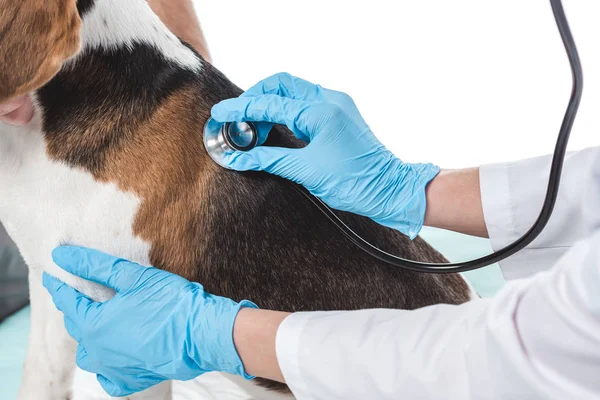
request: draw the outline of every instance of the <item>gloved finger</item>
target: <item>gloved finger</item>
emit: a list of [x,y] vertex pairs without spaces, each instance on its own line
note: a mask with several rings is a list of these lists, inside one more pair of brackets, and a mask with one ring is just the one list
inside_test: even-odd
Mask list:
[[303,79],[294,76],[288,73],[278,73],[262,80],[243,93],[240,97],[254,97],[266,94],[271,94],[290,98],[310,101],[319,100],[321,97],[323,89],[320,85],[317,85]]
[[240,97],[254,97],[266,94],[276,95],[293,99],[309,101],[311,102],[318,101],[323,101],[332,102],[343,107],[353,105],[353,101],[347,94],[322,87],[322,86],[297,77],[287,73],[278,73],[259,82],[242,94]]
[[102,375],[98,374],[97,379],[103,389],[109,396],[114,397],[120,397],[129,396],[135,392],[120,387]]
[[82,337],[80,328],[79,327],[69,316],[65,315],[64,320],[65,327],[67,331],[72,338],[79,343],[82,341]]
[[92,371],[91,364],[88,354],[84,347],[80,344],[79,344],[77,348],[76,355],[76,363],[79,368],[85,371],[94,373],[93,372],[95,371]]
[[300,183],[303,169],[297,158],[302,149],[295,149],[259,146],[247,152],[237,152],[232,154],[227,161],[229,168],[239,171],[263,171]]
[[236,121],[240,122],[251,121],[265,121],[285,125],[300,139],[307,141],[311,141],[321,128],[322,124],[328,122],[331,116],[336,112],[335,105],[324,103],[313,103],[301,100],[296,100],[274,95],[263,95],[255,97],[240,97],[223,101],[212,107],[212,115],[215,120],[221,122]]
[[81,293],[57,279],[44,272],[43,277],[43,284],[50,294],[57,308],[73,321],[76,323],[80,323],[85,320],[88,316],[89,311],[93,309],[94,302]]
[[61,246],[53,250],[52,254],[53,260],[59,267],[72,274],[108,287],[120,292],[126,291],[136,282],[138,278],[147,268],[135,263],[94,250],[76,246]]

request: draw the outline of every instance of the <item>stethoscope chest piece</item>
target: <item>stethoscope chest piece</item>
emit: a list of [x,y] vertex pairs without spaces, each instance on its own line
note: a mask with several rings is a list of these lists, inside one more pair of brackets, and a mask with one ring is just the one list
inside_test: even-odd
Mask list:
[[254,148],[258,142],[258,134],[255,126],[249,122],[239,122],[219,123],[210,117],[204,128],[203,139],[205,147],[210,157],[218,164],[228,169],[226,157],[236,151],[248,151]]

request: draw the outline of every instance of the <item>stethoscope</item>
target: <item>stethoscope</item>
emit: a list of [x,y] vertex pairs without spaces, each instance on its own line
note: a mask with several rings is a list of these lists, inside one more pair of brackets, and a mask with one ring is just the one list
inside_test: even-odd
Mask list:
[[[470,261],[444,264],[416,262],[395,256],[372,245],[351,229],[323,202],[295,183],[291,183],[297,190],[319,208],[328,219],[352,242],[371,256],[384,262],[408,270],[424,273],[460,273],[485,267],[505,259],[523,249],[535,240],[546,226],[552,214],[557,198],[564,159],[571,130],[577,114],[583,91],[583,74],[577,49],[565,15],[561,0],[550,0],[556,22],[564,44],[570,63],[573,76],[573,87],[570,101],[558,137],[554,152],[545,200],[538,218],[529,231],[513,243],[489,255]],[[218,164],[227,168],[226,156],[236,151],[249,151],[258,144],[258,133],[254,124],[250,122],[234,122],[223,124],[209,119],[204,128],[204,145],[211,158]]]

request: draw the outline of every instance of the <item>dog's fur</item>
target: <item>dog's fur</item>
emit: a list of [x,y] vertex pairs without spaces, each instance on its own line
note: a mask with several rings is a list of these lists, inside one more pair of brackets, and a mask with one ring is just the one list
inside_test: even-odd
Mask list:
[[[30,0],[9,0],[0,13],[0,32],[2,63],[0,102],[41,86],[34,94],[36,118],[24,128],[0,126],[0,217],[30,266],[32,330],[20,400],[68,399],[73,366],[74,343],[64,331],[62,319],[40,284],[43,269],[99,301],[109,299],[113,292],[65,273],[53,264],[49,254],[56,245],[70,243],[96,248],[147,265],[153,265],[202,283],[209,292],[239,300],[246,298],[266,308],[288,311],[373,308],[414,308],[439,303],[459,304],[470,299],[469,288],[459,275],[422,275],[384,265],[358,250],[341,235],[315,207],[281,179],[261,173],[236,173],[220,168],[210,161],[202,145],[202,128],[214,103],[239,95],[242,91],[169,31],[142,0]],[[370,242],[383,249],[414,260],[441,262],[445,259],[419,238],[413,241],[366,218],[340,213],[344,220]],[[276,127],[266,145],[297,147],[302,145],[285,129]],[[165,399],[170,393],[168,385],[162,385],[139,397]],[[79,40],[82,48],[74,58],[68,58],[77,51]],[[262,382],[268,386],[281,389],[280,385]]]
[[0,72],[0,103],[14,96],[21,95],[38,88],[52,78],[58,71],[65,59],[76,53],[79,48],[79,30],[81,22],[79,14],[75,6],[77,0],[61,1],[31,0],[3,0],[0,6],[0,58],[2,65]]

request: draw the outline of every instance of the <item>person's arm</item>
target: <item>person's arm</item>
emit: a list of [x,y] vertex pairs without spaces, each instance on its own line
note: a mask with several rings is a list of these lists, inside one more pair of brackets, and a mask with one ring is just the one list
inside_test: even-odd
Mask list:
[[508,284],[495,299],[467,303],[459,306],[439,305],[413,311],[386,310],[285,314],[259,310],[243,310],[239,313],[234,330],[235,343],[247,371],[252,374],[279,380],[284,378],[298,400],[337,399],[392,399],[405,398],[462,400],[493,399],[600,399],[600,261],[600,233],[593,238],[576,246],[548,272],[529,279]]
[[[59,248],[52,254],[56,263],[70,273],[114,289],[117,295],[109,301],[97,303],[45,273],[44,282],[57,306],[64,313],[67,330],[78,341],[77,362],[84,370],[99,374],[102,386],[113,396],[124,396],[147,388],[166,379],[186,380],[210,371],[225,371],[250,378],[250,374],[287,382],[298,400],[321,399],[394,399],[408,395],[412,398],[473,400],[490,397],[512,399],[591,399],[600,396],[600,264],[600,235],[600,231],[590,239],[574,247],[549,271],[529,279],[509,283],[494,299],[476,301],[457,306],[437,305],[413,311],[391,310],[368,310],[348,312],[284,313],[244,309],[255,305],[248,302],[239,303],[206,293],[201,286],[164,271],[145,267],[95,251],[74,247]],[[144,340],[131,333],[145,331]]]
[[[564,164],[558,196],[552,217],[544,230],[536,240],[525,249],[500,263],[506,279],[515,279],[529,276],[537,272],[544,271],[569,250],[577,242],[590,236],[600,224],[600,215],[597,211],[600,198],[600,148],[591,148],[567,154]],[[552,156],[544,156],[525,160],[479,167],[482,202],[486,225],[494,250],[502,248],[516,240],[529,230],[538,217],[546,194],[551,161]]]
[[[524,233],[533,222],[541,206],[546,187],[545,177],[549,170],[550,156],[510,163],[485,166],[481,168],[449,171],[442,171],[427,187],[427,211],[425,219],[426,225],[482,236],[487,234],[486,218],[491,227],[492,241],[495,248],[500,248]],[[524,255],[515,255],[517,261],[507,260],[500,263],[507,278],[532,274],[543,269],[548,269],[581,238],[591,233],[592,227],[597,226],[600,216],[595,212],[600,193],[596,180],[600,172],[600,149],[593,148],[568,155],[564,168],[562,185],[555,213],[548,227],[536,242],[525,251]],[[262,325],[272,326],[284,320],[285,315],[261,310],[249,310],[239,315],[235,338],[241,342],[238,349],[251,374],[268,376],[272,379],[281,379],[275,354],[275,336],[273,328],[267,331],[258,328]],[[484,219],[480,188],[480,174],[483,181],[486,215]],[[250,336],[255,343],[271,343],[268,345],[244,346]]]

